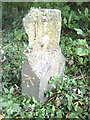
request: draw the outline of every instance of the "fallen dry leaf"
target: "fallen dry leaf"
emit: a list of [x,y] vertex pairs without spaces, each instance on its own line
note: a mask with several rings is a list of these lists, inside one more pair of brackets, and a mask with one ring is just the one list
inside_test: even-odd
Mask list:
[[56,107],[59,107],[61,103],[60,100],[59,96],[58,98],[57,96],[56,99],[57,103],[56,101]]
[[2,115],[0,115],[0,120],[4,119],[4,116]]
[[66,117],[67,119],[70,114],[70,112],[66,114]]

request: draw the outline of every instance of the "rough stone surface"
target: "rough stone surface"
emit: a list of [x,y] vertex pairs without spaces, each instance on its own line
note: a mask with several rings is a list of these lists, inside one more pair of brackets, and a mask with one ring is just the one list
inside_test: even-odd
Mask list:
[[25,29],[26,33],[28,34],[29,40],[29,45],[32,46],[32,52],[25,52],[26,60],[23,66],[22,67],[22,92],[29,95],[30,96],[34,96],[37,100],[41,101],[45,101],[44,92],[50,89],[50,84],[49,86],[48,82],[52,76],[52,75],[57,76],[59,76],[62,80],[64,66],[65,64],[65,59],[61,52],[61,50],[59,46],[60,39],[61,23],[61,13],[59,10],[51,9],[31,9],[27,15],[23,18],[23,22]]
[[33,51],[44,51],[48,49],[55,49],[59,48],[60,35],[61,27],[61,14],[60,10],[40,9],[33,9],[25,16],[27,17],[23,18],[23,23],[25,27],[26,33],[28,34],[29,38],[29,43],[30,47],[32,44],[33,48]]

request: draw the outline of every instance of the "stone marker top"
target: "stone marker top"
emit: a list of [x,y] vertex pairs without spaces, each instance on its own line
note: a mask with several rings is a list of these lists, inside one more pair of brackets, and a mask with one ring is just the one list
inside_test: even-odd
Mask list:
[[45,51],[53,49],[55,49],[59,48],[60,35],[61,27],[61,11],[56,9],[31,9],[27,15],[23,18],[23,22],[27,35],[28,33],[29,41],[29,45],[32,46],[34,52],[41,51]]
[[[22,19],[24,20],[29,17],[29,19],[27,19],[28,24],[29,23],[32,22],[37,21],[38,16],[39,17],[43,17],[41,18],[45,20],[43,21],[46,22],[44,21],[49,19],[49,21],[51,17],[51,20],[53,16],[50,16],[54,14],[54,18],[55,17],[56,14],[56,17],[58,13],[61,21],[61,11],[57,9],[31,9],[30,11],[29,9],[29,13],[25,16],[27,17]],[[47,15],[47,19],[45,19],[46,17]],[[55,18],[53,19],[57,19],[57,17]],[[48,19],[48,17],[49,17],[49,18]]]

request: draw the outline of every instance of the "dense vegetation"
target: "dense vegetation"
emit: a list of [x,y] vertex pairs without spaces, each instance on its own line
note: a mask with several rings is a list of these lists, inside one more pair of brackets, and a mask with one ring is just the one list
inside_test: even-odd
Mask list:
[[[3,3],[2,6],[2,47],[4,51],[4,54],[2,55],[2,59],[6,58],[4,59],[2,63],[2,77],[2,89],[0,89],[1,92],[2,90],[2,98],[0,98],[0,110],[2,107],[2,117],[7,118],[62,118],[73,118],[88,119],[90,118],[89,109],[89,93],[90,81],[89,83],[90,77],[90,11],[90,7],[89,3],[77,2],[70,3],[72,2],[60,3],[62,2],[56,3],[54,2],[48,3],[41,2],[37,3],[20,3],[14,3],[16,2],[11,3],[7,2],[9,3]],[[66,66],[64,72],[65,73],[62,83],[60,80],[57,76],[53,76],[52,80],[49,81],[52,85],[54,92],[51,91],[47,91],[46,94],[49,98],[47,102],[43,103],[36,101],[34,97],[31,98],[21,94],[21,71],[24,58],[22,53],[27,46],[28,44],[28,38],[23,28],[22,21],[23,17],[28,13],[28,11],[31,7],[38,8],[42,8],[57,9],[61,10],[62,14],[62,27],[60,44],[62,51],[62,52],[66,58]],[[58,86],[54,85],[54,80],[55,78],[58,82]]]

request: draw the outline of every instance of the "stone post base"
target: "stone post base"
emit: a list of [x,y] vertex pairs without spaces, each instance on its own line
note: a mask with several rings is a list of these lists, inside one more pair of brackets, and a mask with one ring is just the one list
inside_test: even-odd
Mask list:
[[52,76],[52,75],[57,76],[59,76],[61,80],[62,79],[64,66],[65,66],[65,59],[63,55],[62,54],[60,49],[56,49],[54,50],[39,52],[25,53],[26,59],[24,64],[22,68],[22,92],[29,95],[29,96],[33,96],[39,101],[44,101],[45,99],[44,92],[50,89],[50,86],[48,82]]

